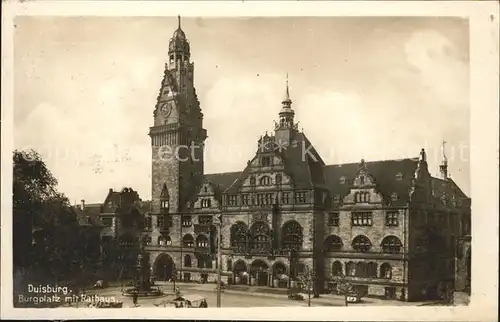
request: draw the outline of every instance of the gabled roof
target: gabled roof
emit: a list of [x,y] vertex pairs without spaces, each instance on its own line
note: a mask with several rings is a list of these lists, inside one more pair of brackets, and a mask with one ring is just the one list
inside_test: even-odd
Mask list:
[[433,196],[437,202],[441,202],[443,195],[446,195],[446,202],[451,202],[454,197],[457,201],[461,198],[460,202],[465,199],[470,199],[458,186],[451,178],[445,179],[447,180],[441,178],[431,177],[431,180]]
[[204,178],[214,184],[222,192],[228,188],[230,186],[239,178],[242,173],[243,172],[228,172],[226,173],[205,174]]
[[98,226],[101,224],[99,216],[100,216],[101,210],[101,204],[85,204],[83,211],[80,206],[73,207],[75,208],[78,223],[83,226],[90,225],[94,226]]
[[[412,159],[387,160],[368,162],[365,163],[367,171],[371,174],[375,181],[377,190],[387,199],[395,192],[399,198],[397,202],[393,202],[393,204],[405,204],[408,199],[414,173],[417,167],[418,158]],[[359,163],[348,163],[346,164],[329,165],[325,167],[325,173],[326,181],[332,195],[344,196],[348,194],[352,184],[352,180],[355,178],[359,168]],[[341,184],[341,177],[346,178],[346,184]],[[396,178],[398,174],[402,174],[401,181]]]
[[[296,133],[296,137],[292,144],[285,148],[271,152],[282,158],[284,163],[285,172],[291,176],[296,189],[307,189],[316,186],[324,186],[325,182],[323,173],[324,163],[320,156],[312,146],[306,136],[302,133]],[[250,164],[249,163],[243,172],[234,173],[234,177],[237,178],[226,190],[228,192],[232,192],[237,191],[242,181],[249,173]],[[269,137],[270,140],[274,141],[274,137]],[[309,153],[303,153],[306,148]],[[256,155],[260,154],[260,151],[257,151]]]

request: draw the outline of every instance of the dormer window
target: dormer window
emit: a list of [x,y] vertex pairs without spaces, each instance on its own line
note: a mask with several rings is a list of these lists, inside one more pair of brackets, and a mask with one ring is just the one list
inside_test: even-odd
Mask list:
[[342,176],[341,178],[340,176],[340,184],[346,184],[346,177]]
[[182,216],[182,226],[185,227],[190,227],[192,225],[192,221],[191,216]]
[[360,181],[360,185],[364,185],[365,183],[365,177],[363,176],[361,176],[359,177]]
[[207,193],[208,191],[208,187],[206,186],[204,186],[204,193]]
[[267,186],[271,184],[271,178],[269,176],[265,176],[260,179],[260,185]]
[[368,192],[357,192],[355,195],[355,202],[358,203],[369,203],[370,201],[370,193]]
[[230,206],[236,206],[237,204],[237,195],[228,195],[227,200],[227,205]]
[[333,203],[336,205],[339,204],[341,199],[339,195],[334,195],[333,199]]
[[202,199],[201,202],[201,207],[204,208],[210,208],[211,206],[211,199]]
[[277,175],[276,173],[275,181],[276,179],[276,184],[278,185],[282,183],[282,175],[278,173]]
[[395,193],[392,193],[391,198],[392,201],[397,201],[398,200],[398,196],[397,193],[393,192]]
[[265,156],[261,158],[261,166],[265,167],[270,166],[271,166],[271,157],[269,156]]
[[397,181],[401,181],[403,178],[403,174],[400,172],[396,174],[396,179]]
[[250,180],[250,185],[255,185],[256,184],[256,180],[255,176],[251,176],[249,182]]

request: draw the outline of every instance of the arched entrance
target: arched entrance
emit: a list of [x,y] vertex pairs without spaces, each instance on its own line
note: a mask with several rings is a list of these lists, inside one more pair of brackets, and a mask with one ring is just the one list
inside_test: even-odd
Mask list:
[[246,285],[248,284],[248,276],[247,267],[245,262],[241,260],[238,261],[233,264],[233,271],[235,284]]
[[164,253],[159,255],[158,256],[155,261],[154,268],[154,274],[157,280],[167,281],[173,278],[174,277],[175,269],[175,265],[173,260],[171,256],[167,254]]
[[280,262],[276,262],[273,266],[273,272],[272,270],[273,276],[273,285],[274,287],[287,288],[288,286],[289,277],[287,273],[287,269],[284,263]]
[[260,260],[256,259],[258,260],[253,261],[250,267],[250,274],[253,281],[252,283],[253,285],[262,286],[266,286],[268,285],[269,275],[269,266],[264,261]]

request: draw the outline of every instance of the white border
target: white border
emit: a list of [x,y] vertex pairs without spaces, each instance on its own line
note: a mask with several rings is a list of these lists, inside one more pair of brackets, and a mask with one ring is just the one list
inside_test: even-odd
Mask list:
[[[1,263],[1,317],[22,319],[129,318],[223,319],[286,320],[384,320],[427,321],[433,320],[496,321],[498,286],[498,145],[498,111],[499,89],[498,76],[498,38],[499,20],[498,5],[496,1],[474,2],[432,1],[411,2],[403,1],[294,2],[278,1],[258,2],[200,1],[178,2],[142,1],[45,1],[20,3],[11,1],[2,3],[2,110],[1,139],[2,147],[1,198],[1,218],[3,255]],[[178,14],[185,16],[223,17],[246,16],[452,16],[469,17],[471,41],[471,159],[472,229],[474,254],[472,258],[472,303],[466,307],[366,307],[262,308],[210,308],[202,310],[136,309],[34,309],[14,309],[12,303],[12,239],[10,234],[12,222],[12,162],[11,153],[13,147],[13,18],[17,15],[76,16],[94,15],[105,16],[174,16]]]

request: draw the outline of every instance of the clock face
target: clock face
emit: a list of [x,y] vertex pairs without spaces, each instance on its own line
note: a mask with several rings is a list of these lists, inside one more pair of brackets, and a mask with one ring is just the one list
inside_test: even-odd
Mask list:
[[168,117],[170,114],[172,110],[172,104],[168,103],[164,103],[160,108],[161,111],[164,117]]

